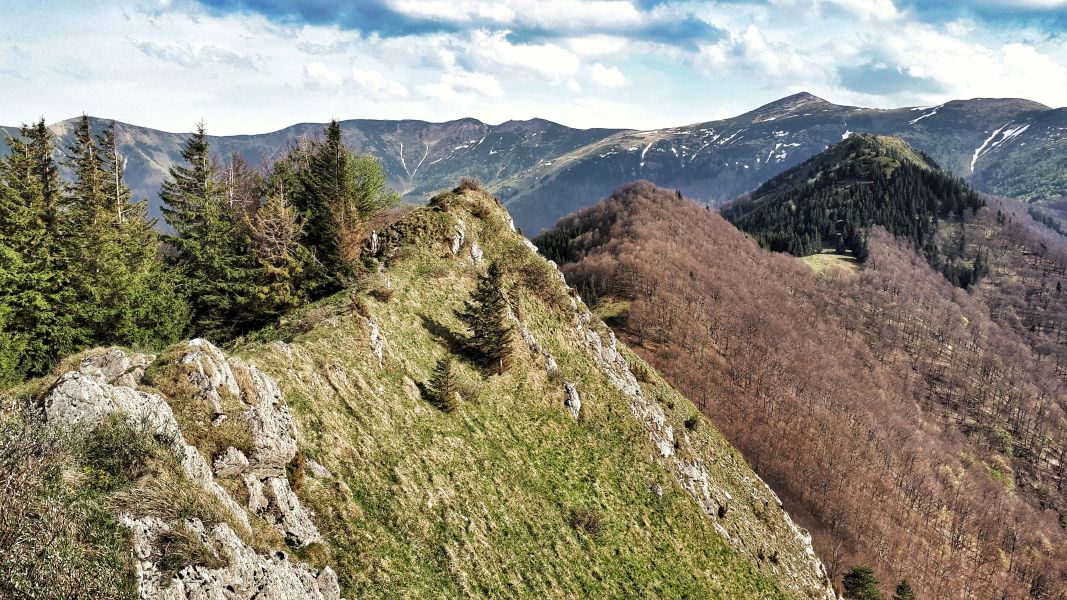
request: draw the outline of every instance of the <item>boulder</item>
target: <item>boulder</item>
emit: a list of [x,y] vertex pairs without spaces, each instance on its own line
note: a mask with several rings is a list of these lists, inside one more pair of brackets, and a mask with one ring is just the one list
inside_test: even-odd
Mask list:
[[222,400],[220,389],[232,396],[238,396],[240,392],[236,379],[223,353],[215,346],[206,340],[199,338],[187,341],[187,350],[179,361],[184,365],[191,365],[193,368],[189,375],[189,381],[197,390],[196,397],[211,404],[217,415],[223,413]]

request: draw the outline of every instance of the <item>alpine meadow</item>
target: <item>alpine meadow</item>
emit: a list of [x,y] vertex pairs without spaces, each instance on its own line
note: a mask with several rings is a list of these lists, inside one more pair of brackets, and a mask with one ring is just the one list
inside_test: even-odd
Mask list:
[[1067,1],[1061,0],[774,0],[129,0],[11,0],[0,12],[0,600],[334,600],[364,598],[671,598],[835,600],[1067,600],[1067,72]]

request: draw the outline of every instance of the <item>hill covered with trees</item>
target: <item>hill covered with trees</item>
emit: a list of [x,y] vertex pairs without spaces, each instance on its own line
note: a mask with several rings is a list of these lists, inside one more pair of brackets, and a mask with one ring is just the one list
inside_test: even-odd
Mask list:
[[965,266],[947,260],[936,239],[942,221],[950,219],[960,220],[985,205],[984,201],[961,180],[941,171],[933,161],[898,139],[868,135],[854,135],[803,163],[767,181],[753,192],[725,206],[721,214],[740,229],[752,235],[767,249],[802,256],[818,253],[827,248],[852,255],[862,262],[868,256],[867,233],[872,226],[880,226],[899,238],[907,240],[936,268],[943,271],[957,284],[965,288],[983,274],[982,260]]
[[[860,271],[829,268],[818,274],[796,257],[765,250],[718,214],[669,191],[641,182],[624,187],[603,202],[566,218],[535,241],[545,255],[559,262],[568,280],[625,341],[696,402],[776,490],[801,523],[813,532],[815,547],[838,585],[873,586],[888,598],[905,579],[917,598],[1062,598],[1067,590],[1067,539],[1062,524],[1066,510],[1062,466],[1067,431],[1064,381],[1049,358],[1001,313],[1048,316],[1042,309],[1061,276],[1039,267],[1051,260],[1028,249],[1034,238],[1018,213],[990,206],[967,219],[967,246],[1007,244],[993,256],[991,274],[969,292],[952,285],[916,251],[912,239],[898,239],[876,225],[867,233],[868,258]],[[1024,300],[1008,290],[1043,278],[1044,297]],[[945,245],[957,223],[928,232]],[[1018,264],[1031,265],[1025,279],[1015,278]],[[978,224],[998,226],[977,236]]]

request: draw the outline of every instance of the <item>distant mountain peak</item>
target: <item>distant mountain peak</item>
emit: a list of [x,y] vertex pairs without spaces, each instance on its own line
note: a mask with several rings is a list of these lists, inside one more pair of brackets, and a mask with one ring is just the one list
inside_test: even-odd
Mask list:
[[814,104],[823,104],[830,105],[831,103],[819,97],[807,92],[800,92],[798,93],[784,97],[759,107],[747,114],[759,115],[766,114],[779,114],[794,111],[802,107]]

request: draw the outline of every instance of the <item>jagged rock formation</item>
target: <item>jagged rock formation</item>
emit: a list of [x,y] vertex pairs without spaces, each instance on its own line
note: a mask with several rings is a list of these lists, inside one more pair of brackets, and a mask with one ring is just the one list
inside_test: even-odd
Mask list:
[[[212,406],[214,427],[232,418],[246,422],[254,445],[251,457],[230,446],[210,464],[198,448],[188,442],[165,396],[135,388],[153,357],[113,349],[83,359],[79,370],[62,374],[43,400],[47,422],[91,428],[113,413],[125,414],[134,426],[163,444],[179,457],[181,469],[190,486],[197,486],[215,497],[245,538],[252,533],[251,516],[259,516],[275,527],[292,547],[305,546],[322,539],[308,511],[293,492],[286,476],[286,466],[297,453],[297,430],[275,381],[258,369],[235,358],[227,358],[216,346],[197,338],[179,349],[174,364],[183,369],[193,397]],[[327,600],[340,597],[336,576],[329,567],[319,571],[289,559],[283,551],[264,556],[249,546],[228,522],[207,527],[200,519],[190,518],[180,524],[228,559],[228,566],[213,569],[192,565],[179,570],[173,577],[164,578],[157,562],[159,540],[169,535],[175,526],[151,515],[124,514],[121,521],[132,530],[141,598],[302,598]],[[240,478],[248,489],[248,500],[242,505],[215,477]],[[241,399],[246,410],[235,415],[222,408],[226,395]]]

